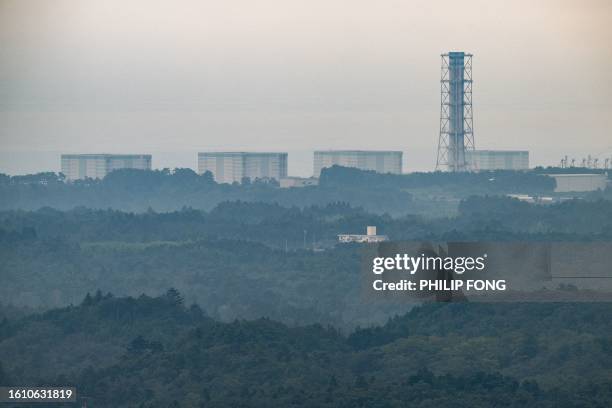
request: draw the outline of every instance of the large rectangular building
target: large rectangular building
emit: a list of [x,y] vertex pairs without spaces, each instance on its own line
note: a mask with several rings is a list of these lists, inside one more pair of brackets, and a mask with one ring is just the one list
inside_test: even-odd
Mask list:
[[252,181],[257,179],[266,180],[274,179],[279,180],[287,176],[287,153],[264,152],[202,152],[198,154],[198,172],[202,174],[207,171],[211,172],[216,182],[221,183],[232,183],[236,182],[241,183],[246,177]]
[[555,192],[561,193],[576,192],[587,192],[599,190],[604,190],[607,186],[607,176],[604,174],[549,174],[549,176],[555,179],[556,183]]
[[67,180],[75,180],[88,178],[97,179],[102,179],[109,173],[114,170],[127,168],[134,169],[151,170],[152,155],[143,154],[61,154],[61,172],[65,175]]
[[466,151],[466,160],[474,170],[529,170],[529,151],[514,151],[492,150],[481,150],[469,151]]
[[400,174],[402,170],[402,157],[403,153],[400,151],[372,151],[350,150],[329,150],[325,151],[314,151],[314,162],[313,173],[314,177],[319,177],[322,169],[334,166],[334,165],[357,168],[363,170],[373,170],[379,173],[389,173]]

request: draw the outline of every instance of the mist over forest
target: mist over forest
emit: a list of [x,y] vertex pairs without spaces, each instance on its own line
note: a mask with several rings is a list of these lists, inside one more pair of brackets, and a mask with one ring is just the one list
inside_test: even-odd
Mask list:
[[[587,242],[612,240],[612,195],[609,189],[569,197],[554,192],[555,182],[540,169],[528,172],[436,173],[388,175],[337,167],[324,170],[319,186],[285,189],[257,180],[226,186],[184,168],[171,171],[117,170],[102,180],[64,181],[61,175],[50,173],[0,178],[0,383],[9,385],[38,384],[74,385],[93,407],[218,407],[303,406],[307,407],[492,406],[503,400],[508,407],[554,407],[607,406],[612,404],[612,305],[608,303],[440,303],[364,301],[359,268],[361,245],[338,243],[338,234],[364,234],[366,225],[374,225],[392,241],[448,241]],[[553,204],[533,204],[511,198],[510,193],[555,197]]]

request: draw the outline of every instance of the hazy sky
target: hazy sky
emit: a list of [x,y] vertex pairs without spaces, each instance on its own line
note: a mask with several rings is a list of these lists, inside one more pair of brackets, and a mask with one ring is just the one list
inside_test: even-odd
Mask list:
[[459,49],[473,53],[475,147],[482,149],[529,149],[532,164],[556,164],[562,154],[612,156],[612,1],[604,0],[437,0],[410,1],[314,0],[0,0],[0,172],[20,173],[48,169],[58,171],[60,152],[115,152],[154,153],[154,167],[195,167],[197,150],[268,150],[289,152],[290,173],[307,175],[312,172],[311,150],[337,148],[404,150],[406,171],[433,169],[438,138],[440,53]]

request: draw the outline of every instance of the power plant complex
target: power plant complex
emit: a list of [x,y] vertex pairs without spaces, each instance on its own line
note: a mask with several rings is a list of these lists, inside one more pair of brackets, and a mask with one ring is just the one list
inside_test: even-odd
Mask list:
[[[435,169],[439,171],[459,172],[464,171],[529,170],[529,152],[525,150],[476,150],[473,122],[472,89],[472,54],[463,52],[449,52],[441,55],[440,110],[438,145]],[[323,169],[338,166],[353,168],[380,173],[402,174],[403,152],[386,150],[316,150],[313,155],[313,176],[309,178],[288,177],[288,152],[248,152],[242,151],[220,152],[201,152],[197,154],[197,169],[199,174],[210,172],[217,183],[241,183],[247,180],[276,180],[283,188],[316,186]],[[127,168],[151,170],[151,154],[62,154],[61,159],[61,171],[68,181],[90,178],[101,179],[114,170]],[[576,175],[555,176],[560,190],[601,188],[601,178]],[[561,160],[561,167],[573,167],[574,159],[569,166],[567,158]],[[598,162],[589,156],[588,163],[594,162],[592,168],[597,168]],[[605,169],[610,161],[605,159]]]
[[202,174],[207,171],[211,172],[216,182],[221,183],[232,183],[236,182],[240,183],[246,179],[253,180],[260,179],[265,180],[270,179],[279,180],[287,176],[288,153],[264,152],[202,152],[198,154],[198,173]]
[[514,151],[492,150],[466,150],[466,160],[474,171],[499,170],[529,170],[529,151]]
[[65,176],[67,180],[75,180],[88,178],[97,179],[103,178],[109,173],[114,170],[129,168],[144,170],[151,170],[151,166],[152,156],[144,154],[63,154],[61,157],[61,171]]
[[476,150],[473,121],[472,87],[473,83],[472,70],[472,61],[473,55],[465,52],[451,52],[441,55],[440,106],[440,118],[436,170],[453,172],[460,171],[513,170],[529,170],[529,151]]
[[400,151],[375,151],[353,150],[328,150],[324,151],[314,151],[313,177],[319,177],[322,169],[331,167],[335,165],[356,168],[363,170],[372,170],[381,173],[401,174],[402,170],[402,159],[403,153]]

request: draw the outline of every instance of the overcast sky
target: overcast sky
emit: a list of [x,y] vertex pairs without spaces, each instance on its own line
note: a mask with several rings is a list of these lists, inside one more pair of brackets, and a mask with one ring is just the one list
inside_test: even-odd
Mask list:
[[0,171],[14,173],[48,170],[59,171],[59,152],[153,153],[154,167],[196,167],[196,151],[229,150],[289,151],[290,174],[309,175],[312,171],[311,150],[334,148],[404,150],[405,171],[434,169],[438,136],[440,93],[440,53],[458,49],[473,53],[475,141],[479,149],[530,149],[532,165],[557,163],[562,154],[612,156],[612,0],[426,0],[420,1],[356,0],[0,0]]

